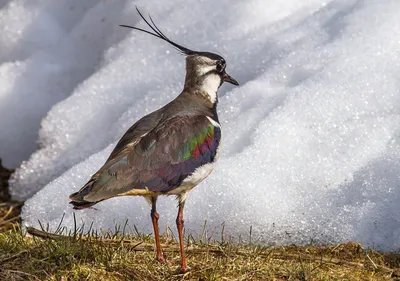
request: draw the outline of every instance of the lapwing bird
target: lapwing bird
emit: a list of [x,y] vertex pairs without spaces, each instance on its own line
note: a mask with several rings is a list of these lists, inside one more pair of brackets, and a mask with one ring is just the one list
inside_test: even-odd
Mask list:
[[132,126],[122,137],[105,163],[79,191],[70,195],[71,204],[77,209],[88,208],[104,200],[119,196],[143,196],[151,205],[151,217],[154,231],[156,248],[156,259],[161,262],[165,262],[160,243],[158,223],[159,215],[156,208],[157,199],[159,195],[176,195],[178,200],[178,214],[176,220],[180,245],[181,263],[180,272],[184,274],[188,269],[184,252],[183,229],[184,225],[183,212],[187,192],[197,185],[211,173],[216,162],[221,138],[221,131],[216,108],[218,101],[217,91],[224,81],[239,86],[238,82],[227,74],[225,60],[219,55],[213,53],[194,51],[184,47],[172,41],[159,29],[149,15],[150,22],[137,10],[139,14],[153,32],[132,26],[120,25],[150,34],[169,43],[186,56],[186,76],[183,90],[180,95],[163,107],[143,117]]

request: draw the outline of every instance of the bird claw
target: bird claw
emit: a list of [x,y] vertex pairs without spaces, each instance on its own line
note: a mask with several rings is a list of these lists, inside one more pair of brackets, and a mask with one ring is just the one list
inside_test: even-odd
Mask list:
[[163,255],[157,255],[156,260],[161,263],[166,264],[167,263],[166,260]]
[[179,274],[183,274],[189,272],[191,270],[190,267],[187,266],[183,267],[181,266],[178,272]]

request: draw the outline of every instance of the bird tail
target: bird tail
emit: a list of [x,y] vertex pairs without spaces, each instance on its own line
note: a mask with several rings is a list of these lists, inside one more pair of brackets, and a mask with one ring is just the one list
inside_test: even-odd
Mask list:
[[68,202],[73,205],[73,209],[77,209],[76,210],[89,208],[103,200],[93,202],[85,200],[84,197],[91,191],[94,181],[92,178],[88,183],[83,186],[81,190],[70,195],[69,198],[72,201]]

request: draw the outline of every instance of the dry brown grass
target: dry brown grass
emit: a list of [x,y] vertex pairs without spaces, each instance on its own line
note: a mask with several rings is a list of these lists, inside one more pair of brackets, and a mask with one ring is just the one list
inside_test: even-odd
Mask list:
[[174,237],[162,236],[162,242],[167,264],[159,264],[155,259],[153,240],[150,235],[137,234],[129,236],[124,235],[119,231],[100,237],[95,233],[84,235],[77,230],[66,236],[44,232],[39,230],[31,230],[34,236],[23,234],[20,228],[20,209],[22,204],[15,202],[4,202],[0,201],[0,280],[52,280],[56,281],[81,280],[400,280],[400,253],[380,253],[376,251],[364,249],[362,245],[354,242],[343,244],[320,247],[314,246],[302,246],[268,247],[260,245],[226,242],[210,242],[203,239],[197,241],[187,238],[187,255],[191,271],[185,274],[177,274],[180,258],[177,244]]
[[30,229],[34,236],[22,234],[18,224],[10,222],[0,235],[0,280],[108,280],[400,280],[400,255],[396,253],[380,253],[373,250],[366,250],[359,244],[354,242],[325,247],[305,246],[267,247],[260,245],[247,245],[230,242],[221,243],[189,240],[190,244],[186,250],[191,271],[185,274],[176,274],[180,259],[178,245],[173,237],[162,236],[163,248],[168,264],[160,264],[154,260],[154,248],[151,236],[139,234],[130,236],[108,233],[104,238],[97,235],[83,235],[77,230],[69,236],[49,233],[40,230]]

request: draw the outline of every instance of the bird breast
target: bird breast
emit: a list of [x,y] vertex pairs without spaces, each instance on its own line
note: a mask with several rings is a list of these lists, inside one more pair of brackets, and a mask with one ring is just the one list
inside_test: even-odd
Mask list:
[[[208,163],[197,168],[191,175],[184,179],[184,180],[179,187],[172,190],[167,193],[169,195],[173,195],[184,194],[200,183],[202,181],[212,172],[215,166],[215,164],[219,156],[219,151],[220,147],[219,144],[216,150],[216,153],[212,162]],[[207,118],[213,126],[220,128],[220,124],[211,118],[207,116]],[[181,197],[185,199],[185,196]]]
[[211,173],[214,168],[216,162],[212,162],[197,168],[191,175],[186,178],[178,188],[174,189],[167,193],[169,195],[176,195],[180,194],[185,193],[190,190],[197,185],[202,181]]

